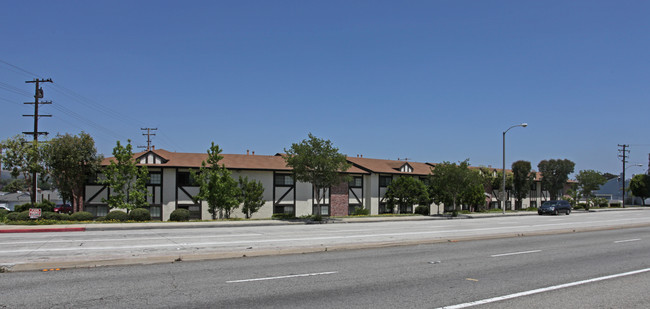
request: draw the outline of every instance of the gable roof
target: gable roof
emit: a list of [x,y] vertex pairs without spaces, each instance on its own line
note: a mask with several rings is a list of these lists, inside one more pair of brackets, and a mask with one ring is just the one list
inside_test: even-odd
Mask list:
[[[235,170],[256,170],[285,171],[290,172],[292,169],[286,165],[285,159],[281,156],[234,154],[219,154],[224,158],[218,162],[225,165],[228,169]],[[145,163],[138,164],[139,166],[158,167],[200,168],[202,162],[208,159],[208,153],[188,153],[172,152],[162,149],[157,149],[133,154],[134,159],[139,159],[149,157],[161,158],[157,161],[155,160]],[[367,174],[367,172],[361,169],[352,166],[346,173],[352,173]],[[115,159],[112,156],[104,159],[101,164],[105,166],[110,164],[110,161]]]
[[[424,176],[430,174],[431,168],[430,164],[418,162],[393,160],[375,159],[367,158],[349,157],[346,159],[355,166],[370,172],[388,174],[409,175]],[[413,172],[403,172],[399,170],[406,164],[412,168]]]

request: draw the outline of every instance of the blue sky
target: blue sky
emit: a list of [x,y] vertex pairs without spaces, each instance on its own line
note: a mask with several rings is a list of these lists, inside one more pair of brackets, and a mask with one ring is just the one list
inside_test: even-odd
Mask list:
[[630,164],[644,164],[627,170],[628,174],[644,172],[648,165],[650,121],[650,1],[321,1],[5,1],[0,10],[0,105],[2,109],[0,140],[33,128],[32,120],[21,115],[33,113],[32,106],[21,104],[33,100],[33,84],[24,83],[36,77],[53,79],[54,84],[44,84],[45,98],[55,103],[41,107],[41,112],[54,115],[39,122],[40,129],[52,134],[88,132],[95,138],[99,152],[109,155],[116,142],[131,139],[134,145],[147,145],[141,127],[158,128],[152,142],[158,148],[181,152],[204,152],[213,140],[228,153],[274,154],[307,137],[308,132],[331,141],[346,155],[386,159],[408,158],[420,162],[460,161],[469,158],[470,164],[502,167],[502,132],[512,125],[527,122],[528,128],[514,128],[507,133],[507,167],[515,160],[529,160],[534,168],[543,159],[570,159],[576,163],[576,171],[590,169],[618,174],[622,163],[617,157],[617,144],[630,144]]

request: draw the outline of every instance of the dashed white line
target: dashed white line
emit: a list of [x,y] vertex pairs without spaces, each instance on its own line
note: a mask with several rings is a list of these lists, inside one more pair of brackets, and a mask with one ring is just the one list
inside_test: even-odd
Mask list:
[[626,239],[628,240],[624,240],[614,241],[614,243],[622,243],[629,242],[638,241],[642,239]]
[[457,309],[470,307],[489,303],[531,295],[575,286],[601,281],[612,279],[620,277],[633,275],[650,271],[650,268],[633,271],[601,277],[553,286],[538,289],[517,293],[486,299],[466,303],[443,307],[438,308],[453,309]]
[[491,255],[491,257],[498,257],[505,256],[516,255],[525,254],[541,252],[543,250],[530,250],[532,251],[527,251],[517,252],[507,253]]
[[226,283],[237,283],[248,282],[259,281],[272,280],[283,279],[301,277],[305,277],[323,275],[327,275],[339,273],[336,271],[332,271],[330,272],[311,273],[305,274],[288,275],[282,276],[270,277],[258,278],[248,279],[236,280],[226,281]]

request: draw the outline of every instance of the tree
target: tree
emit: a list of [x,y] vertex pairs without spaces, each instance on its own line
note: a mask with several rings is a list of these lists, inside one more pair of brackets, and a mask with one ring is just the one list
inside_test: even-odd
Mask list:
[[109,208],[115,208],[126,209],[127,213],[132,209],[148,206],[147,200],[148,194],[146,183],[149,177],[147,166],[138,167],[133,156],[131,141],[129,140],[127,146],[122,146],[118,140],[113,150],[113,155],[115,160],[111,159],[109,164],[103,171],[105,178],[99,180],[99,183],[107,185],[110,189],[111,194],[108,199],[103,198],[102,201],[108,203]]
[[95,174],[99,169],[102,158],[97,153],[92,137],[86,133],[81,132],[77,137],[69,134],[58,136],[45,145],[44,150],[46,166],[49,168],[50,174],[55,184],[64,200],[73,202],[73,212],[83,211],[83,201],[85,185],[88,177]]
[[337,148],[333,147],[331,141],[320,139],[309,133],[308,138],[298,143],[293,143],[290,149],[284,149],[286,155],[284,158],[288,166],[292,168],[294,176],[298,181],[311,183],[313,191],[316,193],[316,215],[320,214],[320,204],[324,197],[327,189],[342,182],[348,182],[347,177],[342,174],[349,169],[350,165],[347,161],[345,155],[339,153]]
[[534,176],[531,172],[531,163],[527,161],[520,160],[515,162],[512,165],[513,181],[513,193],[517,204],[520,208],[522,204],[522,200],[526,198],[530,192],[530,188],[534,180]]
[[3,187],[2,189],[7,192],[14,193],[28,189],[28,187],[22,179],[13,179],[13,180]]
[[416,204],[425,205],[429,205],[430,201],[426,186],[419,180],[409,176],[400,176],[388,186],[387,190],[384,196],[389,207],[393,208],[397,205],[397,213],[404,211],[410,206],[411,207]]
[[[456,216],[458,211],[457,205],[462,204],[463,200],[475,200],[476,189],[484,186],[478,173],[470,170],[468,159],[458,164],[448,162],[444,162],[431,168],[430,182],[431,190],[433,194],[433,200],[438,204],[443,203],[446,205],[453,205],[453,215]],[[470,199],[469,197],[475,197]]]
[[44,177],[47,173],[43,161],[42,146],[34,141],[31,142],[27,141],[24,135],[17,135],[2,142],[0,146],[3,149],[1,158],[4,168],[10,170],[11,175],[15,180],[18,176],[22,175],[24,179],[31,196],[33,205],[35,202],[36,195],[31,185],[34,180],[34,175],[39,174]]
[[207,150],[208,156],[207,161],[203,161],[198,174],[193,169],[190,174],[199,187],[199,192],[194,198],[195,202],[207,201],[208,205],[208,209],[212,216],[212,219],[216,219],[218,214],[223,214],[224,218],[229,218],[232,210],[238,207],[241,202],[241,191],[237,183],[231,176],[231,172],[223,165],[219,166],[219,161],[224,158],[220,154],[222,150],[212,142],[211,147]]
[[486,205],[486,199],[484,187],[480,180],[480,175],[475,171],[469,171],[474,174],[477,179],[473,180],[474,184],[470,184],[468,188],[461,195],[461,203],[470,206],[470,211],[475,211],[482,208]]
[[264,204],[265,202],[263,198],[264,189],[263,184],[259,181],[253,180],[249,182],[248,177],[242,178],[240,175],[239,180],[239,184],[241,191],[241,199],[243,204],[242,211],[245,215],[248,220],[253,213],[257,212]]
[[574,171],[575,163],[567,159],[552,159],[550,160],[543,160],[538,164],[538,168],[542,175],[542,180],[541,178],[542,185],[549,193],[551,200],[558,200],[558,194],[565,186],[568,180],[568,175]]
[[642,198],[642,205],[645,206],[645,199],[650,197],[650,175],[644,174],[638,174],[633,177],[630,182],[629,188],[633,195]]
[[591,170],[582,170],[576,175],[576,179],[578,182],[578,189],[581,195],[585,197],[588,201],[585,205],[585,209],[589,211],[589,206],[592,192],[599,189],[601,185],[605,184],[607,180],[603,174],[597,171]]
[[580,191],[577,184],[573,183],[566,193],[567,197],[566,200],[569,201],[572,206],[572,207],[576,207],[579,205],[579,201],[581,196]]

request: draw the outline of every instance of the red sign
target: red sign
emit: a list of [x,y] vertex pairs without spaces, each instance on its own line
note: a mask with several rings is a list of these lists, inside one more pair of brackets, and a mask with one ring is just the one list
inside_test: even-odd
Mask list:
[[29,211],[29,215],[31,219],[36,219],[41,217],[41,209],[39,208],[30,208]]

